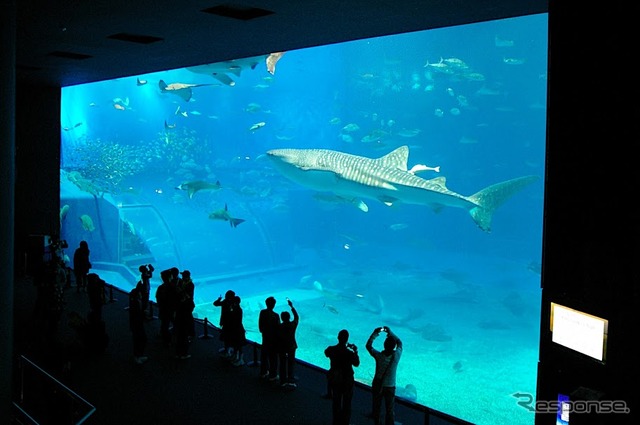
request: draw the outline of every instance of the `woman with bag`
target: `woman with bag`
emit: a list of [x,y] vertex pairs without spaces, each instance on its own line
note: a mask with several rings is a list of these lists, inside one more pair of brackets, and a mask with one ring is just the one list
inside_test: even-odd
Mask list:
[[[374,425],[380,425],[380,414],[382,401],[384,398],[385,406],[385,425],[394,425],[394,407],[396,383],[396,373],[398,364],[403,351],[402,341],[387,327],[374,328],[366,344],[366,348],[370,355],[374,358],[376,365],[374,378],[372,384],[372,417],[374,421]],[[381,332],[386,332],[387,336],[384,342],[384,348],[381,352],[373,348],[373,342],[379,336]]]

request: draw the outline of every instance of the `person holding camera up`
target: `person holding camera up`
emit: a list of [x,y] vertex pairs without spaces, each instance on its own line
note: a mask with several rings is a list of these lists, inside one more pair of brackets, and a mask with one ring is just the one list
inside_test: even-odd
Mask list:
[[140,279],[137,285],[141,288],[139,288],[141,296],[141,303],[142,311],[145,312],[148,307],[149,303],[151,286],[150,284],[150,280],[152,277],[155,270],[152,264],[139,266],[140,275]]
[[[374,329],[366,344],[366,348],[370,355],[374,358],[376,365],[374,378],[372,382],[372,416],[375,425],[381,425],[380,416],[382,400],[385,402],[385,425],[394,425],[394,407],[396,384],[396,375],[397,367],[403,351],[402,341],[387,327],[382,326]],[[383,332],[387,332],[387,336],[383,344],[384,349],[380,352],[373,347],[374,340]]]
[[349,425],[351,416],[351,404],[353,395],[354,381],[354,373],[353,366],[359,366],[360,362],[357,346],[353,344],[348,343],[349,333],[345,328],[338,333],[338,344],[326,348],[324,352],[326,357],[330,358],[330,368],[328,373],[329,385],[331,389],[332,399],[333,425]]

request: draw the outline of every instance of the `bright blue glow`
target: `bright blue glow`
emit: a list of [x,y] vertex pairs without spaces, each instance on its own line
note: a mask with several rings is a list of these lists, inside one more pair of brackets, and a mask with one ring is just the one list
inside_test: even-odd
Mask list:
[[[61,206],[70,205],[62,224],[62,236],[74,248],[81,239],[89,241],[96,272],[114,279],[113,270],[123,269],[122,286],[135,281],[139,264],[153,263],[159,271],[173,266],[190,270],[196,284],[197,314],[217,324],[212,300],[231,287],[242,297],[249,339],[256,339],[257,312],[267,296],[275,295],[279,312],[286,308],[285,295],[293,300],[302,317],[298,335],[298,357],[327,368],[322,349],[334,342],[338,330],[347,326],[355,343],[362,347],[374,326],[390,326],[404,340],[406,350],[398,370],[398,394],[452,415],[479,424],[534,424],[534,414],[518,406],[511,393],[535,393],[538,354],[546,118],[547,14],[370,39],[287,52],[279,59],[274,76],[268,73],[262,56],[254,69],[245,66],[238,77],[230,68],[225,74],[236,82],[232,87],[209,75],[178,69],[62,89]],[[419,173],[425,180],[445,176],[447,188],[467,197],[492,184],[527,175],[540,175],[540,180],[510,197],[494,214],[491,233],[481,231],[463,208],[444,207],[437,213],[427,206],[385,204],[366,199],[367,210],[327,193],[318,194],[281,176],[264,157],[266,150],[278,148],[326,148],[375,159],[402,145],[409,145],[409,168],[418,163],[441,169]],[[159,82],[195,85],[189,102],[172,91],[161,92]],[[369,384],[374,364],[363,350],[356,378]],[[222,185],[193,192],[175,188],[193,180]],[[236,227],[215,218],[226,203],[230,216],[246,220]],[[96,225],[94,231],[83,230],[79,216],[87,213]]]

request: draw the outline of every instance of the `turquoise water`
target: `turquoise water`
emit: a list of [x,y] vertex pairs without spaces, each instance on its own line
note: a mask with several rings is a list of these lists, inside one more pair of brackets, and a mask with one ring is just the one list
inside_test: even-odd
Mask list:
[[[256,340],[257,313],[268,295],[276,295],[278,312],[286,306],[285,297],[292,298],[302,317],[298,332],[299,358],[328,368],[322,349],[333,343],[340,328],[350,329],[353,342],[362,347],[373,327],[388,325],[404,340],[405,353],[398,371],[399,393],[430,407],[476,423],[533,424],[533,414],[518,406],[514,393],[535,393],[538,352],[546,107],[547,18],[546,14],[364,40],[285,52],[272,74],[266,71],[265,56],[208,67],[209,75],[180,69],[62,88],[61,235],[73,250],[83,238],[89,242],[94,270],[130,286],[137,280],[137,266],[151,262],[160,270],[174,266],[190,270],[196,283],[197,315],[218,323],[211,301],[230,288],[242,296],[249,337]],[[494,184],[529,175],[540,178],[515,191],[494,211],[490,233],[479,228],[464,207],[398,204],[388,206],[379,199],[338,197],[329,192],[318,192],[286,178],[264,154],[273,148],[328,149],[375,159],[402,146],[409,146],[408,169],[419,163],[433,169],[415,172],[422,179],[435,181],[466,197]],[[357,379],[369,383],[374,365],[363,349]],[[195,86],[180,91],[162,90],[160,81]],[[245,220],[231,227],[229,219]]]

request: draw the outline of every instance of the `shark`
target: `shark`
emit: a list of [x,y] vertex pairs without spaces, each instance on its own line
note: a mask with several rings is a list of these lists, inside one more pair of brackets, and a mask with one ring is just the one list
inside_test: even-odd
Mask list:
[[204,86],[208,86],[213,85],[208,83],[202,84],[172,83],[168,84],[163,80],[159,80],[159,86],[161,93],[172,93],[178,96],[188,103],[192,96],[192,88]]
[[212,76],[222,84],[233,87],[236,83],[235,78],[239,78],[243,70],[249,69],[254,70],[259,64],[264,63],[267,70],[271,75],[275,75],[275,68],[276,64],[284,54],[286,52],[275,52],[267,55],[263,55],[237,59],[189,67],[185,68],[190,72]]
[[[523,176],[491,185],[468,197],[447,189],[445,177],[438,176],[432,179],[425,179],[415,174],[416,166],[409,170],[407,167],[409,148],[406,144],[379,158],[370,158],[327,149],[297,149],[289,148],[268,150],[266,154],[278,171],[287,178],[301,185],[322,192],[331,192],[346,199],[358,199],[362,198],[377,200],[388,206],[399,204],[424,205],[439,213],[444,207],[453,207],[465,209],[479,228],[490,233],[493,214],[504,202],[527,186],[540,178],[534,175]],[[361,208],[364,212],[369,209]]]
[[196,192],[203,190],[217,190],[221,189],[221,185],[219,181],[217,181],[214,183],[207,182],[205,181],[198,180],[194,181],[183,182],[174,189],[180,190],[184,190],[188,192],[189,199],[192,199]]
[[217,210],[209,214],[209,218],[215,220],[219,220],[228,221],[231,227],[235,228],[240,224],[246,220],[232,217],[228,210],[226,202],[224,209]]

